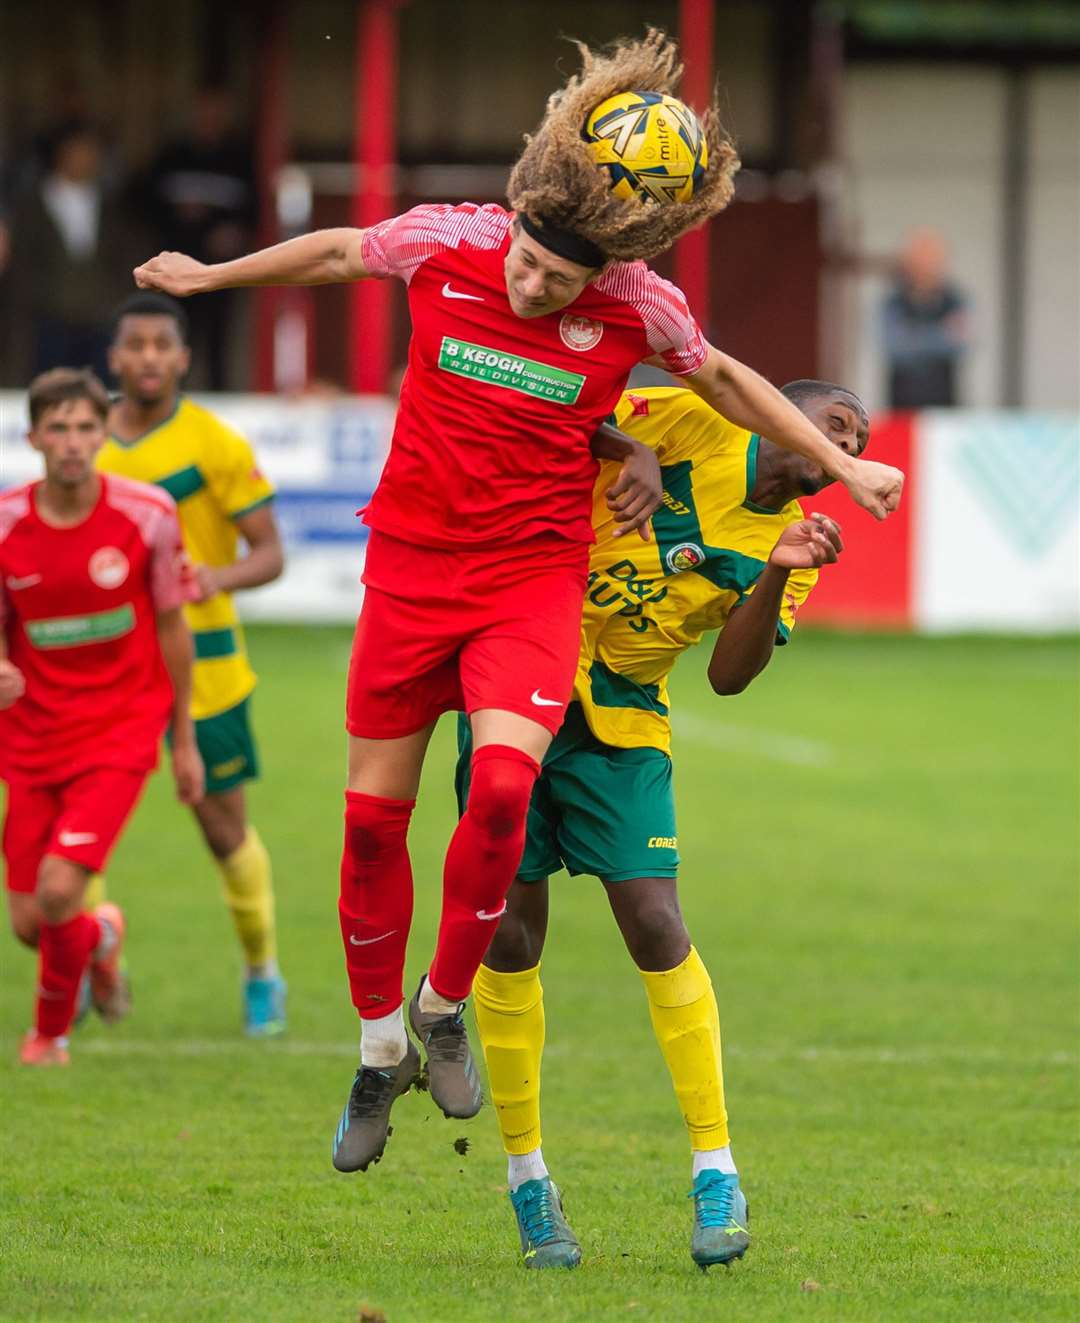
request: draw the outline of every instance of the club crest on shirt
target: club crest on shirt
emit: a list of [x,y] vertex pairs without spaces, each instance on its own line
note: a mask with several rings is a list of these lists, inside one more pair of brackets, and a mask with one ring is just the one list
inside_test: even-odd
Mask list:
[[127,557],[118,548],[108,546],[97,549],[90,558],[88,565],[89,576],[95,585],[103,589],[112,589],[120,586],[127,579],[130,567]]
[[602,322],[578,314],[565,313],[560,320],[559,327],[560,338],[565,345],[572,350],[583,352],[592,349],[600,342],[604,329]]
[[683,542],[669,549],[665,557],[665,562],[669,570],[674,573],[695,569],[703,563],[706,558],[704,550],[697,544],[690,542]]

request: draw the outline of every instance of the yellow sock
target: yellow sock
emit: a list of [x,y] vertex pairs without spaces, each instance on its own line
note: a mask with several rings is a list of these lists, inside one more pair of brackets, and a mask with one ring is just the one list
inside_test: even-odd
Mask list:
[[543,992],[539,976],[540,967],[512,973],[499,973],[481,964],[473,986],[475,1015],[486,1061],[496,1115],[506,1153],[519,1155],[529,1153],[541,1146],[540,1115],[540,1074],[545,1032]]
[[99,873],[94,873],[89,876],[84,893],[83,906],[85,911],[90,912],[106,900],[105,876]]
[[693,946],[687,958],[672,970],[659,972],[639,971],[648,999],[653,1028],[673,1082],[680,1109],[688,1129],[692,1150],[725,1148],[729,1143],[723,1084],[720,1029],[717,1005],[709,974]]
[[253,966],[270,964],[276,960],[276,940],[273,890],[270,858],[255,828],[249,824],[245,838],[239,847],[223,860],[217,861],[224,880],[224,893],[248,964]]

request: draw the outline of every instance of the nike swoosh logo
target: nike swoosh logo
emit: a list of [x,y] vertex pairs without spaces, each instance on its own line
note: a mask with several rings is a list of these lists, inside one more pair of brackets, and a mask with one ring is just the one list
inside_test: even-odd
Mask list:
[[479,908],[476,912],[476,918],[483,920],[495,920],[500,918],[506,911],[507,906],[505,900],[503,905],[496,911],[490,913]]
[[358,939],[354,936],[350,934],[349,941],[352,946],[366,946],[384,940],[390,936],[395,934],[397,930],[392,930],[375,938],[367,939]]
[[442,288],[442,296],[448,299],[452,299],[474,301],[485,301],[481,296],[477,296],[467,293],[453,290],[447,281]]
[[9,576],[6,582],[10,591],[17,591],[31,587],[41,582],[43,576],[39,573],[35,573],[18,578]]
[[59,845],[66,847],[72,847],[97,842],[98,836],[94,833],[61,831],[57,838]]
[[543,698],[540,694],[539,689],[535,689],[531,696],[531,702],[537,706],[565,706],[560,701]]

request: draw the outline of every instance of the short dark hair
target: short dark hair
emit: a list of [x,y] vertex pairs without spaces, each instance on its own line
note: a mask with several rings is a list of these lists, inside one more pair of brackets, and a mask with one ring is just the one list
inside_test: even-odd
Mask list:
[[866,408],[857,394],[848,388],[828,381],[816,379],[799,379],[788,383],[781,387],[781,393],[800,409],[811,402],[827,396],[840,395],[846,396],[864,417],[868,416]]
[[28,404],[31,427],[36,425],[45,412],[61,404],[81,399],[88,400],[102,421],[107,419],[110,401],[108,393],[103,383],[89,368],[77,369],[61,367],[49,370],[36,376],[29,385]]
[[179,302],[164,294],[153,291],[141,291],[127,298],[115,311],[113,318],[112,337],[115,342],[122,319],[127,315],[144,316],[163,316],[171,318],[176,324],[181,340],[186,346],[189,342],[189,321],[186,311]]

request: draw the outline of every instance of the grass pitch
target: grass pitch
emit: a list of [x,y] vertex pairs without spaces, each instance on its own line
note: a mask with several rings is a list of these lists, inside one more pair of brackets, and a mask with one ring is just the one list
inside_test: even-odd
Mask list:
[[[262,678],[254,710],[267,770],[251,804],[276,866],[283,966],[290,983],[290,1036],[251,1045],[239,1035],[239,962],[212,868],[159,775],[114,859],[109,890],[129,911],[136,1013],[111,1032],[91,1023],[76,1036],[69,1072],[28,1072],[11,1064],[29,1014],[34,964],[9,936],[0,939],[0,1318],[7,1320],[301,1320],[305,1323],[612,1320],[1071,1320],[1077,1307],[1077,647],[1075,641],[917,640],[803,634],[740,699],[716,700],[703,683],[704,657],[686,659],[675,692],[684,910],[720,997],[734,1147],[751,1204],[754,1244],[743,1263],[702,1276],[689,1261],[689,1157],[640,987],[596,883],[557,881],[546,962],[545,1153],[586,1256],[576,1273],[529,1273],[521,1268],[493,1116],[448,1123],[423,1095],[401,1100],[384,1162],[363,1176],[332,1171],[329,1144],[354,1070],[356,1023],[347,998],[335,911],[343,762],[341,710],[349,634],[341,630],[252,629],[252,647]],[[444,721],[432,752],[412,837],[418,898],[408,977],[419,976],[433,944],[442,851],[452,825],[451,721]]]

